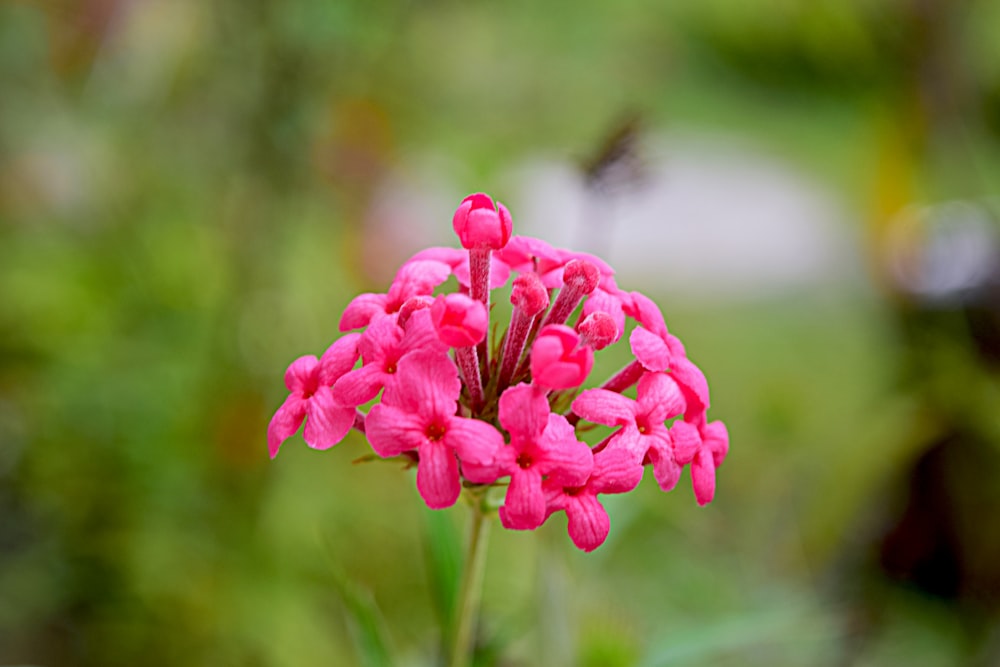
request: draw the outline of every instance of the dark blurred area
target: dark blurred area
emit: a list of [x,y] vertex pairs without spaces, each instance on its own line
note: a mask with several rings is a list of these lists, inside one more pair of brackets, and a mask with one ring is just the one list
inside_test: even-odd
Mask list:
[[[432,540],[461,540],[461,508],[431,515],[414,492],[412,474],[381,463],[351,464],[369,450],[357,434],[327,453],[292,440],[269,462],[264,437],[267,421],[283,399],[282,372],[297,355],[321,353],[335,338],[342,308],[360,291],[384,291],[400,262],[427,244],[450,244],[450,214],[464,195],[483,189],[509,205],[517,231],[600,254],[619,270],[619,286],[651,294],[711,382],[714,418],[726,420],[733,443],[712,506],[697,508],[687,479],[666,497],[646,481],[633,495],[608,497],[612,536],[594,555],[576,554],[556,519],[534,534],[492,533],[478,665],[1000,665],[1000,178],[1000,4],[989,0],[877,0],[525,3],[125,0],[0,3],[0,665],[374,665],[366,638],[387,635],[395,665],[432,665],[437,654]],[[606,352],[593,373],[596,383],[618,368],[627,352]]]

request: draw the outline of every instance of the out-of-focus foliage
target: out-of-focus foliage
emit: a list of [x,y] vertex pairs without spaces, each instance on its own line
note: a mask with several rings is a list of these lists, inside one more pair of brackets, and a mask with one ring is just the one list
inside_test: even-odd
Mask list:
[[[462,531],[460,508],[429,519],[413,489],[412,474],[382,463],[350,464],[368,451],[358,435],[322,454],[291,440],[272,464],[263,441],[267,420],[282,398],[281,373],[296,355],[321,352],[337,334],[338,315],[354,293],[384,288],[404,250],[394,236],[375,237],[369,215],[394,179],[439,176],[449,194],[436,209],[445,230],[453,207],[467,191],[487,189],[518,210],[503,189],[511,166],[537,153],[581,160],[614,117],[638,109],[646,127],[688,128],[751,139],[833,188],[862,224],[850,231],[872,264],[864,285],[743,302],[662,302],[668,320],[712,382],[714,416],[728,423],[734,445],[712,507],[697,509],[686,480],[668,497],[649,483],[626,499],[608,498],[613,526],[610,542],[590,556],[574,552],[558,519],[534,535],[493,531],[486,586],[480,664],[678,665],[957,664],[988,654],[1000,593],[969,600],[961,589],[937,596],[891,586],[871,554],[892,517],[895,486],[927,447],[958,438],[981,443],[987,461],[999,457],[998,378],[971,340],[961,304],[928,304],[893,283],[884,259],[899,239],[891,222],[906,205],[961,198],[983,203],[995,223],[1000,167],[1000,10],[997,2],[781,1],[505,3],[320,1],[63,0],[0,4],[0,663],[68,665],[264,665],[377,664],[389,650],[398,664],[433,664],[452,560],[424,539]],[[977,465],[984,507],[1000,483]],[[988,566],[971,584],[988,593]],[[962,547],[986,555],[999,547],[984,543]],[[656,285],[622,285],[656,294]]]

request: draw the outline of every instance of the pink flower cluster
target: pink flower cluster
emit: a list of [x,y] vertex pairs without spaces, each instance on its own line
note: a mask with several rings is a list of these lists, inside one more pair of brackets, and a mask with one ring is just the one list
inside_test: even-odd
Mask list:
[[[305,420],[304,439],[311,448],[326,449],[341,441],[352,427],[364,433],[376,454],[384,458],[405,456],[417,463],[416,486],[429,508],[453,506],[464,485],[507,486],[499,517],[506,529],[537,529],[553,512],[566,511],[570,537],[578,548],[591,552],[605,541],[611,526],[598,496],[634,490],[648,465],[663,492],[675,488],[684,467],[689,465],[696,501],[703,506],[714,497],[716,469],[728,453],[728,433],[722,421],[708,422],[709,393],[705,376],[687,357],[682,343],[669,333],[659,308],[645,295],[618,289],[612,268],[595,256],[555,248],[536,238],[513,236],[510,212],[483,193],[463,199],[452,223],[464,249],[436,247],[421,251],[402,266],[386,294],[361,294],[346,307],[339,326],[346,333],[320,357],[304,356],[291,363],[284,378],[290,394],[268,425],[268,444],[272,459]],[[595,352],[622,339],[628,317],[637,322],[628,339],[635,359],[597,388],[582,389],[592,369]],[[512,274],[512,313],[506,333],[494,345],[489,342],[491,290],[506,285]],[[611,427],[610,434],[592,447],[577,437],[595,424]],[[457,293],[433,294],[453,275],[459,286]],[[365,415],[359,408],[381,394]]]

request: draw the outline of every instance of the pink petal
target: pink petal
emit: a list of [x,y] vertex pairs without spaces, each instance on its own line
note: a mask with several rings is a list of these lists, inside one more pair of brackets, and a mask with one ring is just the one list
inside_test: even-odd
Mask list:
[[365,420],[366,435],[374,451],[383,458],[390,458],[410,450],[417,449],[427,441],[424,421],[416,414],[382,404],[376,404],[370,410]]
[[663,373],[647,373],[638,381],[637,392],[637,398],[640,409],[644,411],[651,423],[662,423],[667,419],[683,414],[686,404],[682,392],[673,378]]
[[720,421],[713,421],[705,426],[703,430],[703,438],[705,446],[712,454],[714,463],[716,467],[720,466],[724,461],[729,449],[729,438],[728,431],[724,423]]
[[631,299],[631,312],[627,313],[631,316],[645,328],[662,340],[668,333],[663,316],[658,306],[653,301],[643,294],[639,292],[634,291],[630,293]]
[[342,405],[355,407],[363,404],[375,398],[383,386],[386,379],[386,375],[380,365],[371,364],[349,372],[338,379],[333,386],[333,393],[336,400]]
[[465,250],[451,247],[430,247],[418,252],[409,259],[407,263],[423,260],[431,260],[441,262],[450,266],[452,270],[464,261],[468,262],[468,254]]
[[400,357],[409,352],[418,350],[427,349],[444,352],[448,351],[448,346],[441,342],[436,329],[433,323],[430,308],[426,308],[413,313],[406,323],[405,332],[398,348],[398,353]]
[[385,315],[388,298],[385,294],[365,293],[357,296],[346,306],[339,323],[339,330],[344,332],[365,327],[374,319]]
[[318,386],[318,373],[319,361],[315,356],[307,355],[298,358],[290,364],[286,371],[284,378],[285,384],[290,392],[301,394],[311,394]]
[[320,359],[319,364],[319,381],[320,385],[329,387],[338,379],[353,368],[359,357],[359,342],[361,335],[357,333],[352,333],[344,336],[330,346]]
[[702,439],[697,427],[687,422],[681,421],[675,421],[670,428],[669,431],[673,445],[674,456],[679,463],[683,465],[691,462],[702,445]]
[[355,410],[353,406],[349,407],[340,406],[334,401],[333,394],[329,387],[322,386],[307,402],[306,411],[308,416],[304,432],[304,439],[309,446],[315,449],[328,449],[342,440],[353,425]]
[[638,485],[642,478],[644,469],[641,463],[636,461],[633,455],[625,450],[615,450],[608,448],[594,455],[594,470],[587,486],[595,493],[624,493],[632,490]]
[[574,413],[589,421],[610,426],[615,426],[634,423],[637,408],[637,404],[634,400],[615,392],[603,389],[596,388],[583,391],[572,403],[572,409]]
[[573,542],[577,547],[586,552],[592,551],[601,545],[606,539],[610,529],[610,521],[606,512],[594,494],[581,493],[573,498],[573,502],[567,503],[566,510],[568,521],[568,532]]
[[472,419],[452,416],[446,425],[443,440],[444,444],[455,449],[464,467],[467,463],[482,469],[495,465],[497,454],[504,445],[504,438],[497,429],[489,423],[476,419]]
[[439,442],[426,441],[418,450],[419,458],[417,474],[417,487],[427,506],[432,509],[440,509],[452,506],[458,498],[461,490],[457,457],[453,450]]
[[535,439],[546,428],[550,411],[548,402],[543,391],[531,385],[521,383],[504,391],[499,400],[499,421],[515,440]]
[[665,371],[670,367],[671,355],[665,342],[652,332],[642,327],[635,327],[630,336],[630,343],[632,351],[639,362],[648,370],[658,372]]
[[654,476],[661,489],[665,492],[672,490],[679,480],[681,473],[681,467],[675,460],[669,441],[657,439],[653,439],[654,441],[648,452],[653,465]]
[[553,481],[564,486],[580,486],[586,483],[593,469],[593,455],[588,445],[576,439],[574,429],[562,415],[550,414],[548,418],[548,425],[538,444],[544,452],[544,458],[538,463],[538,468]]
[[715,466],[710,453],[703,450],[696,455],[691,465],[692,484],[697,502],[701,506],[705,506],[713,500],[715,491],[716,481]]
[[690,420],[704,413],[710,405],[707,380],[701,370],[687,358],[674,358],[670,370],[671,376],[676,380],[682,391],[687,402],[685,418]]
[[542,488],[542,477],[535,469],[518,469],[511,476],[511,480],[505,498],[504,506],[500,510],[501,521],[505,528],[517,530],[532,530],[541,525],[545,518],[546,503]]
[[290,394],[273,416],[267,430],[267,438],[270,457],[275,458],[282,443],[297,432],[306,416],[306,400],[295,394]]
[[397,309],[407,300],[413,297],[431,294],[437,286],[444,282],[451,274],[451,266],[444,262],[432,260],[411,260],[402,266],[395,277],[387,295],[387,300],[389,304]]
[[[361,335],[359,343],[359,351],[365,365],[372,364],[384,365],[387,359],[398,360],[398,348],[404,336],[404,330],[397,325],[395,317],[384,317],[374,320]],[[420,312],[416,312],[410,318],[411,322]]]
[[387,383],[381,402],[391,405],[395,405],[428,416],[432,415],[443,419],[454,415],[461,386],[457,369],[450,357],[445,352],[430,350],[419,350],[406,355],[399,361],[396,373],[391,383]]
[[[546,271],[540,266],[536,268],[536,263],[551,266],[562,266],[563,262],[561,255],[558,251],[545,241],[532,237],[515,235],[511,237],[506,246],[495,254],[513,270],[520,272],[530,271],[542,274]],[[545,285],[549,287],[558,287],[562,285],[561,279],[553,285]]]

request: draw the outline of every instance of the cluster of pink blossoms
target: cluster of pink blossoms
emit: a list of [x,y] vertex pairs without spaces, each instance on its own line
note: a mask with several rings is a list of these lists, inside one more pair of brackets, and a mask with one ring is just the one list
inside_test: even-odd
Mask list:
[[[361,294],[347,306],[338,325],[345,334],[320,357],[304,356],[291,363],[284,377],[290,393],[269,424],[268,443],[272,459],[305,420],[304,439],[311,448],[326,449],[341,441],[352,427],[364,433],[376,454],[384,458],[404,456],[416,463],[416,486],[429,508],[453,506],[465,485],[507,486],[499,517],[506,529],[536,529],[555,511],[566,511],[570,537],[578,548],[591,552],[605,541],[611,525],[598,495],[629,492],[638,485],[648,464],[663,492],[675,488],[683,467],[689,465],[696,502],[705,506],[714,496],[716,470],[728,452],[728,433],[722,421],[708,422],[709,393],[705,376],[687,357],[682,343],[669,333],[659,308],[646,296],[617,288],[611,266],[591,255],[554,248],[537,238],[513,236],[509,210],[483,193],[464,198],[452,221],[464,249],[436,247],[419,252],[402,266],[386,294]],[[637,322],[628,339],[635,359],[597,388],[581,389],[593,366],[594,353],[621,339],[628,316]],[[505,286],[512,275],[512,313],[507,333],[492,346],[489,342],[491,289]],[[612,427],[611,434],[592,447],[576,437],[594,423]],[[433,296],[436,288],[454,275],[460,291]],[[359,408],[381,393],[381,398],[365,415]],[[635,386],[635,399],[624,395]]]

